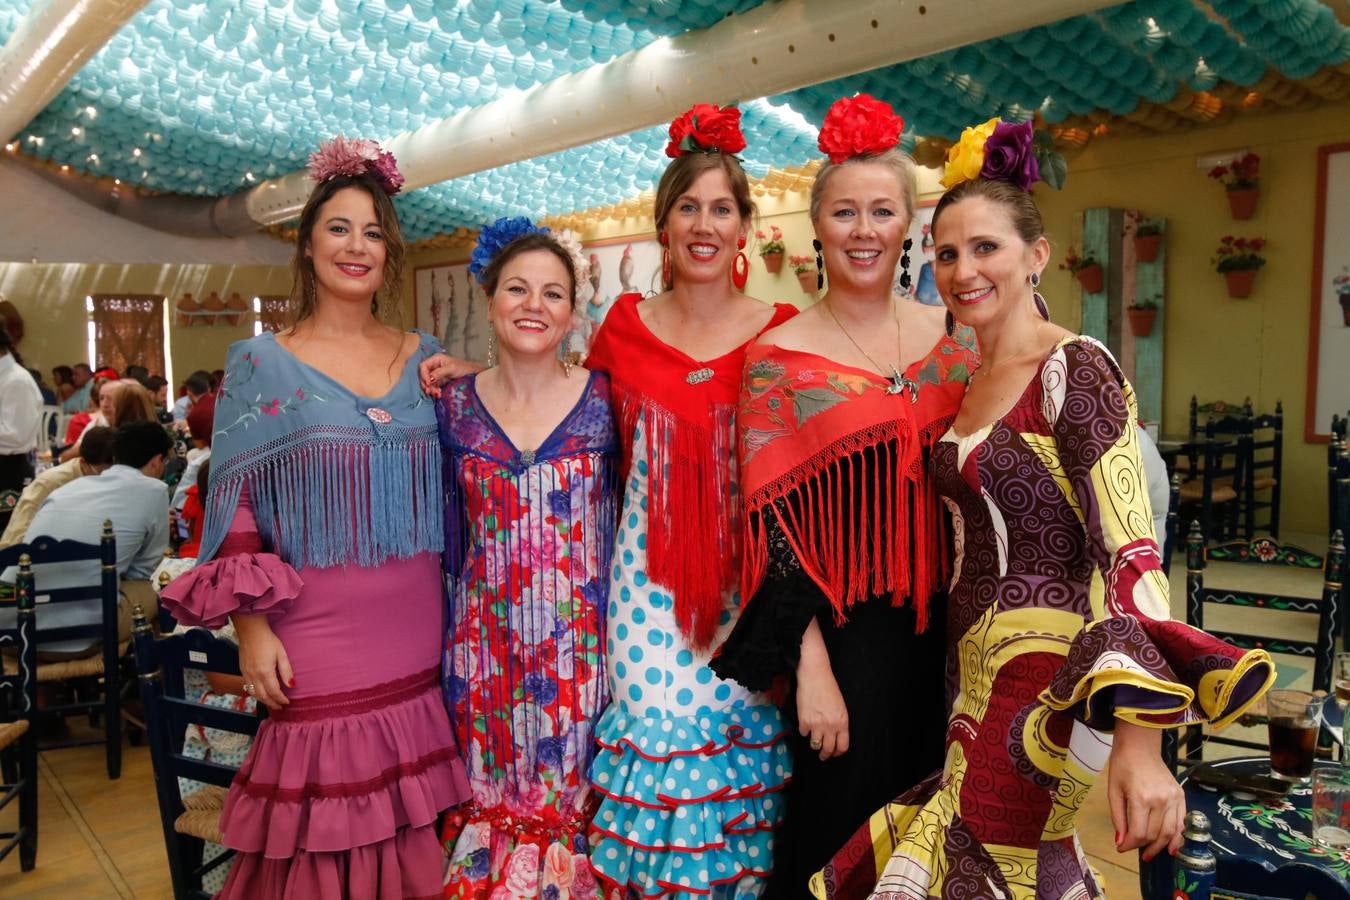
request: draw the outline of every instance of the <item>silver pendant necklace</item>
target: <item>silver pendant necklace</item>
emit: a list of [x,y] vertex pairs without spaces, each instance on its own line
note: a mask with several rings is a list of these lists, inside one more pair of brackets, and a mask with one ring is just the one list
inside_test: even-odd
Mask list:
[[[885,388],[886,393],[890,395],[899,395],[909,388],[911,403],[917,403],[919,384],[902,373],[896,365],[890,365],[892,374],[887,376],[883,367],[872,358],[851,335],[833,311],[827,299],[821,301],[831,318],[839,329],[858,351],[871,365],[875,371],[889,382]],[[895,311],[894,300],[892,300],[892,310],[897,326],[897,333],[899,333],[899,323]]]

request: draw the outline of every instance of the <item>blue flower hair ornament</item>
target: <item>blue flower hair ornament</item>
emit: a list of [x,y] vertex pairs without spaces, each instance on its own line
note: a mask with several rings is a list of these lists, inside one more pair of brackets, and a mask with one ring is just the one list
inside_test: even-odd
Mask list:
[[469,273],[477,280],[481,282],[481,274],[507,245],[518,238],[534,233],[549,234],[550,230],[543,226],[536,226],[527,216],[502,217],[481,229],[468,268]]

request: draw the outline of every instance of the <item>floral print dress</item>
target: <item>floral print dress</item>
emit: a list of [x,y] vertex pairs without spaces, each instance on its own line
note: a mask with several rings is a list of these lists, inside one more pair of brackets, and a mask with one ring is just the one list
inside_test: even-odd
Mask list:
[[478,398],[473,376],[448,384],[437,407],[441,439],[447,451],[446,566],[450,582],[450,617],[444,667],[446,693],[455,733],[468,761],[472,799],[449,813],[442,834],[449,856],[445,892],[448,897],[568,899],[599,896],[587,855],[586,833],[593,810],[585,774],[592,755],[594,723],[607,699],[601,638],[617,505],[617,441],[612,421],[607,377],[592,373],[581,399],[537,450],[515,448]]

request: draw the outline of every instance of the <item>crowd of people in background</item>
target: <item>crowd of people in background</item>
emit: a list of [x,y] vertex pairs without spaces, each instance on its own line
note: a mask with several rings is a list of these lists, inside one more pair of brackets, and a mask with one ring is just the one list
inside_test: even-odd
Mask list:
[[[168,381],[141,365],[128,365],[123,376],[110,366],[82,363],[54,367],[49,386],[38,369],[26,368],[8,333],[0,328],[0,532],[0,550],[42,536],[97,544],[105,521],[111,521],[116,542],[121,595],[119,626],[124,639],[130,634],[131,608],[137,603],[153,612],[157,603],[149,578],[168,550],[181,549],[203,525],[200,497],[205,495],[205,461],[209,454],[215,388],[221,376],[205,371],[193,372],[179,388],[177,401],[169,404]],[[44,617],[45,628],[98,620],[97,601],[56,605]],[[86,642],[40,643],[40,659],[67,659],[97,652],[97,645]],[[71,569],[44,581],[46,586],[83,583],[95,575]],[[14,582],[13,567],[0,574],[0,582]],[[13,607],[2,611],[13,619]]]

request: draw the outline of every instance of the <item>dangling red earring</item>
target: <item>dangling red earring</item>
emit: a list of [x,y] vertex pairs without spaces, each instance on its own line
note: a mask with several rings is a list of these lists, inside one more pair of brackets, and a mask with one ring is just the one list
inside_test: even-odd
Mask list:
[[668,235],[662,231],[659,235],[659,242],[662,247],[661,262],[662,286],[663,290],[670,289],[673,285],[671,262],[670,255],[668,249]]
[[737,291],[743,291],[748,279],[749,265],[748,260],[743,251],[746,244],[745,236],[741,235],[738,241],[738,251],[733,261],[733,267],[731,275],[732,282]]

